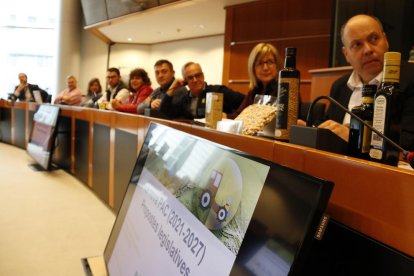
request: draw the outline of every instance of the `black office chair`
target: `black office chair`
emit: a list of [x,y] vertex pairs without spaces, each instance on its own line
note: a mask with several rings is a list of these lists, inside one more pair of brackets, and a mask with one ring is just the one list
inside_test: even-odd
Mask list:
[[[323,122],[325,119],[325,114],[326,104],[324,103],[316,103],[313,108],[312,117],[313,122],[318,123]],[[302,102],[300,106],[299,117],[299,119],[306,121],[309,108],[311,104],[310,102]]]
[[52,95],[48,94],[47,95],[45,102],[46,103],[51,103],[52,97]]

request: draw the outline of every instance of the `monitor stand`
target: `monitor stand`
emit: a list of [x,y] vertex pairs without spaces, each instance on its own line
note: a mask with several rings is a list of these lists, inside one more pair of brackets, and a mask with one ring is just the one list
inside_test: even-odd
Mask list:
[[28,164],[28,165],[32,170],[37,171],[53,171],[58,169],[59,168],[51,164],[49,167],[49,170],[47,170],[40,165],[41,164],[35,163],[31,163],[33,164]]
[[108,276],[103,256],[96,256],[94,257],[82,258],[81,260],[85,273],[86,276]]

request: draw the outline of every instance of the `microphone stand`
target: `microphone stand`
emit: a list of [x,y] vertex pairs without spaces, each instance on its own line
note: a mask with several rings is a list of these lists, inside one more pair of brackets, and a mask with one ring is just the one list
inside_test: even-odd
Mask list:
[[359,117],[350,111],[337,101],[331,97],[329,96],[319,96],[313,100],[309,108],[307,116],[307,126],[311,127],[312,125],[312,114],[313,106],[321,99],[325,99],[329,101],[334,104],[342,110],[358,121],[385,140],[386,142],[390,144],[397,149],[403,154],[403,159],[409,163],[412,168],[414,168],[414,153],[411,152],[411,153],[405,150],[400,146],[389,138],[387,137],[378,130],[367,123]]

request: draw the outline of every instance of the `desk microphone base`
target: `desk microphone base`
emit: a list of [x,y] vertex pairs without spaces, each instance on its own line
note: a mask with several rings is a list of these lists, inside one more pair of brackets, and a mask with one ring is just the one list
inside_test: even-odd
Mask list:
[[298,126],[294,125],[296,126],[291,126],[290,133],[290,143],[313,148],[330,152],[341,154],[347,154],[348,143],[335,134],[330,130],[322,128],[318,128],[302,126]]

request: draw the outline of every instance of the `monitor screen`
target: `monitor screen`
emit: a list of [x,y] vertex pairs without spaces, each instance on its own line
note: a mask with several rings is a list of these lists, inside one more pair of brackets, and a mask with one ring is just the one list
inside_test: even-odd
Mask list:
[[319,221],[328,201],[333,184],[255,157],[250,155],[165,126],[152,123],[149,128],[130,180],[123,202],[104,252],[104,257],[109,275],[256,275],[288,275],[299,266],[302,254],[313,238]]
[[27,147],[27,152],[43,169],[48,170],[50,169],[51,158],[53,152],[57,126],[59,113],[59,107],[52,105],[43,104],[38,106],[33,118],[33,122],[30,136],[29,141]]

